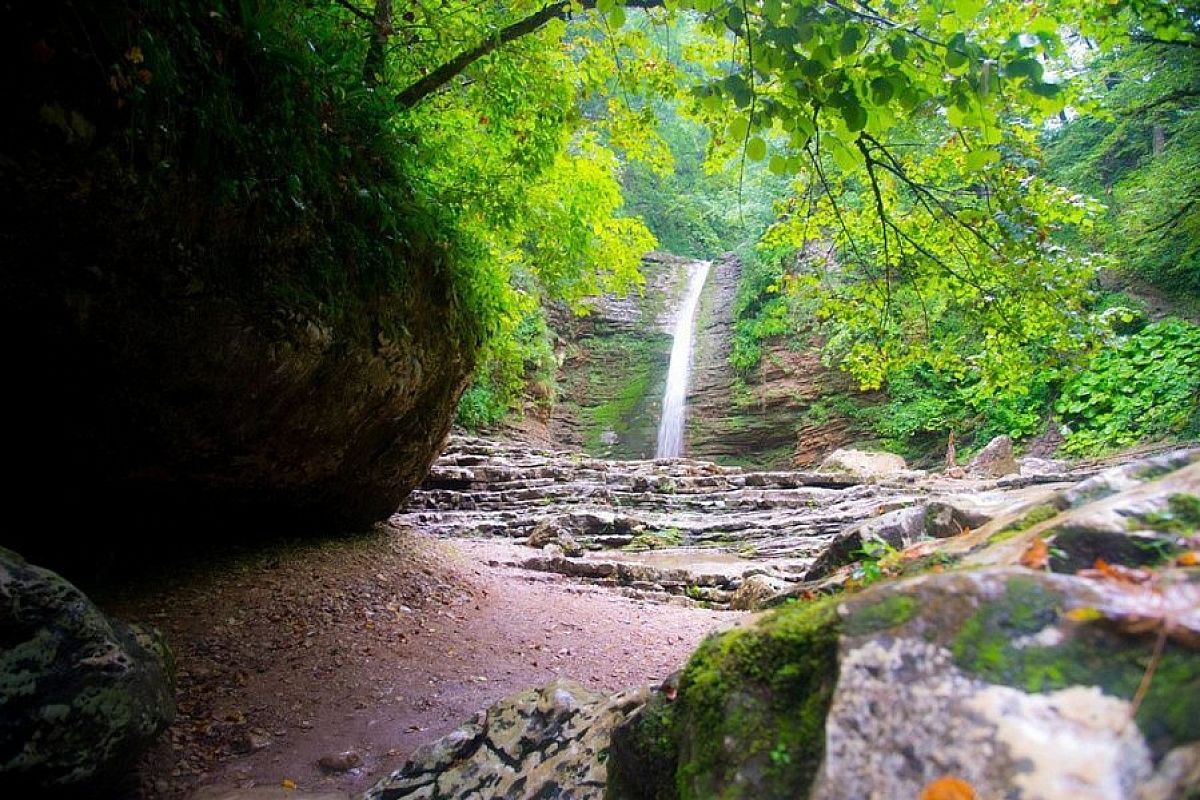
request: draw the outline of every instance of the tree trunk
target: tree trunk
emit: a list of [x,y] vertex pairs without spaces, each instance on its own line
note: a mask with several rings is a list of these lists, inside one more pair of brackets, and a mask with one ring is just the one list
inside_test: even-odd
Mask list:
[[386,48],[393,31],[392,0],[376,0],[373,22],[371,41],[364,64],[363,73],[363,81],[368,86],[375,86],[379,84],[385,67]]

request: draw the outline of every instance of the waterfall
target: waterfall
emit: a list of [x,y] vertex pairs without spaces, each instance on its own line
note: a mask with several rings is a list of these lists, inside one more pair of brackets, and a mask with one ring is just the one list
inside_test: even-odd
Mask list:
[[663,399],[661,420],[658,432],[656,458],[674,458],[682,454],[688,380],[691,365],[693,332],[698,302],[712,262],[693,262],[684,301],[679,310],[674,332],[665,393]]

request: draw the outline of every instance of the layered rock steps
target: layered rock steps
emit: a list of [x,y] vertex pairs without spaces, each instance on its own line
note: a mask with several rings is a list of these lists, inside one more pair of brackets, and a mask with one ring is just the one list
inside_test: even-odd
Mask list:
[[[606,461],[571,452],[536,449],[523,445],[456,436],[393,521],[461,540],[498,540],[508,546],[500,557],[507,565],[645,593],[650,597],[673,596],[673,600],[728,604],[748,577],[759,574],[784,585],[802,582],[812,565],[846,531],[863,522],[900,509],[934,503],[963,508],[976,518],[989,518],[996,509],[1012,503],[1029,485],[1071,483],[1088,476],[1088,469],[982,480],[953,480],[916,471],[901,471],[870,480],[845,474],[808,471],[757,471],[689,459]],[[535,548],[525,545],[538,526],[550,526],[579,548],[561,547],[552,535],[547,546]],[[495,547],[480,557],[497,558]]]

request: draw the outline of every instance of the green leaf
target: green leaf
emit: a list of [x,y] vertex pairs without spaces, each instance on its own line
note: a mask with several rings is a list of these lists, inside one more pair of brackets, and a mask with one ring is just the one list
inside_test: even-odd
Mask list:
[[760,161],[765,157],[767,150],[766,142],[760,137],[754,136],[747,141],[746,148],[746,154],[752,161]]
[[877,105],[884,105],[890,101],[895,94],[895,89],[893,81],[889,78],[883,77],[876,77],[871,82],[872,100]]
[[1000,155],[996,151],[988,149],[977,149],[968,153],[966,159],[966,166],[969,171],[979,171],[988,165],[996,162],[1000,160]]
[[786,175],[789,171],[787,161],[784,157],[778,154],[773,154],[769,161],[768,167],[771,173],[778,175]]
[[862,33],[861,27],[855,25],[847,25],[841,36],[838,46],[839,53],[843,56],[848,56],[852,54],[857,50]]
[[745,79],[740,75],[728,75],[722,82],[725,90],[733,97],[736,107],[740,109],[748,107],[752,100],[752,93],[749,85]]
[[729,124],[729,136],[732,140],[739,141],[745,138],[749,131],[749,119],[745,116],[740,115],[733,118]]
[[727,26],[734,31],[740,31],[745,21],[745,17],[742,10],[739,6],[733,5],[728,8],[725,19]]
[[964,22],[969,22],[982,10],[985,4],[983,0],[954,0],[954,8],[956,16]]
[[1008,63],[1004,69],[1005,75],[1009,77],[1027,77],[1034,81],[1040,81],[1043,74],[1043,68],[1041,63],[1035,58],[1021,58]]

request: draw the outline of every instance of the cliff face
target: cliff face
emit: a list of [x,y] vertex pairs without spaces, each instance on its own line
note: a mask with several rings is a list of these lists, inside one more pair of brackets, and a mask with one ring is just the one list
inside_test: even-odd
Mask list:
[[641,265],[647,281],[640,294],[601,298],[587,317],[574,317],[566,313],[555,313],[552,324],[560,339],[559,399],[549,421],[548,438],[561,445],[580,448],[593,455],[622,459],[653,458],[671,348],[673,315],[685,290],[688,259],[661,254],[650,254]]
[[[387,516],[424,475],[449,429],[451,415],[472,364],[475,333],[457,300],[445,249],[379,228],[384,218],[349,182],[372,177],[377,199],[404,191],[335,108],[311,96],[312,81],[285,82],[267,50],[182,4],[79,4],[77,19],[33,4],[11,4],[0,19],[7,121],[0,135],[0,311],[8,385],[7,462],[19,475],[9,488],[15,498],[54,497],[54,507],[20,503],[3,542],[52,565],[120,547],[123,534],[202,529],[206,538],[259,526],[358,527]],[[312,159],[312,176],[342,156],[346,187],[308,193],[300,172],[282,196],[262,176],[305,167],[274,163],[250,145],[279,141]],[[48,511],[74,523],[67,532],[46,538],[40,530]],[[289,131],[285,116],[312,112],[330,121]],[[206,103],[241,120],[235,128],[216,130]],[[164,76],[169,66],[203,57],[205,66]],[[152,116],[154,96],[177,116]],[[222,175],[222,159],[237,161],[236,174]],[[114,65],[111,75],[94,66],[96,59]],[[246,137],[241,143],[221,140],[232,131]],[[193,98],[180,106],[174,92]]]
[[[820,363],[819,342],[809,340],[802,348],[782,338],[764,343],[761,365],[749,375],[738,376],[728,361],[734,329],[733,306],[741,270],[740,261],[731,254],[714,261],[701,297],[687,401],[686,452],[689,457],[766,468],[812,466],[833,450],[863,440],[864,434],[847,411],[853,383],[843,374]],[[653,458],[672,341],[673,315],[686,288],[687,259],[658,254],[648,257],[642,267],[647,279],[644,294],[602,299],[590,316],[578,318],[556,312],[551,321],[560,341],[559,399],[547,424],[523,425],[517,436],[544,444],[579,448],[592,455],[621,459]],[[859,394],[855,402],[871,401]]]
[[807,341],[801,348],[781,337],[763,344],[763,357],[757,369],[739,379],[728,361],[733,333],[733,305],[742,265],[731,254],[716,262],[702,299],[696,346],[696,357],[689,394],[688,440],[690,456],[721,462],[771,468],[815,465],[829,452],[862,439],[862,433],[845,411],[825,401],[832,396],[846,396],[854,388],[846,375],[821,364],[818,341]]

